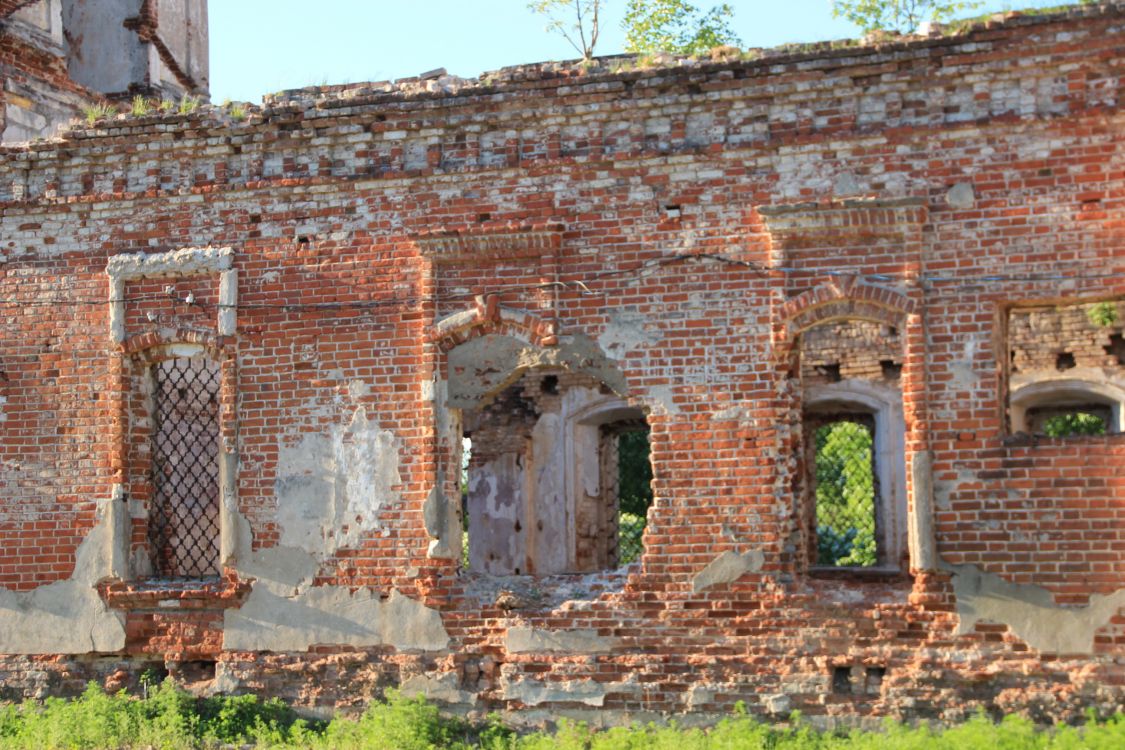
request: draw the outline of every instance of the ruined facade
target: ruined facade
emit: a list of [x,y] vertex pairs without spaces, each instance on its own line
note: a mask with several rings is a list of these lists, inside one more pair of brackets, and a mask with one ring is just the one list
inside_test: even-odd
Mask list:
[[185,95],[206,98],[208,89],[208,59],[207,6],[205,0],[0,0],[0,141],[10,143],[50,136],[88,108],[106,99],[125,99],[136,95],[177,100]]
[[[0,335],[0,672],[5,697],[70,693],[92,678],[114,689],[163,670],[203,691],[275,694],[313,711],[362,705],[393,684],[468,714],[499,710],[528,723],[570,715],[607,723],[684,713],[706,721],[742,702],[764,718],[800,711],[825,723],[891,716],[955,720],[980,707],[1058,720],[1118,708],[1125,697],[1125,513],[1122,328],[1125,317],[1125,10],[1113,5],[992,21],[958,34],[868,46],[818,46],[648,68],[627,60],[517,67],[469,81],[450,77],[291,91],[236,119],[227,110],[103,120],[50,141],[0,149]],[[623,491],[639,457],[652,470],[651,500]],[[643,528],[642,550],[626,555],[624,530]]]

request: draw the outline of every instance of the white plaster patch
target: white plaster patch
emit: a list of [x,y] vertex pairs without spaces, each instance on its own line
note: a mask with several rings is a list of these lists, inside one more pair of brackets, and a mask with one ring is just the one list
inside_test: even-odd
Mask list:
[[727,550],[719,555],[693,578],[692,584],[693,592],[698,593],[714,586],[733,582],[746,573],[759,571],[764,563],[764,553],[760,550],[751,550],[742,554]]
[[304,651],[317,644],[342,644],[360,647],[387,645],[400,649],[436,651],[445,649],[450,642],[439,613],[393,589],[385,602],[378,593],[364,587],[354,591],[344,587],[331,586],[302,588],[295,594],[286,596],[275,593],[270,585],[255,585],[245,604],[239,610],[226,610],[224,614],[224,649],[250,651]]
[[408,698],[421,695],[430,700],[442,702],[449,704],[471,704],[476,702],[476,695],[468,691],[461,690],[459,674],[452,672],[447,672],[435,677],[426,674],[414,675],[408,678],[401,683],[399,690],[402,695]]
[[385,506],[398,500],[399,492],[394,488],[400,484],[398,440],[392,432],[381,429],[376,421],[368,418],[365,407],[356,408],[348,425],[335,425],[328,434],[305,434],[297,445],[281,446],[279,453],[279,473],[274,486],[278,500],[278,520],[282,528],[281,545],[327,556],[339,548],[355,545],[368,533],[379,528],[379,514]]
[[125,576],[117,552],[118,540],[127,534],[127,520],[124,503],[119,500],[107,500],[100,504],[96,524],[77,549],[74,572],[69,579],[42,586],[30,592],[14,592],[0,588],[0,654],[78,654],[119,651],[126,645],[123,614],[108,609],[94,587],[103,578]]
[[536,706],[544,703],[575,702],[600,708],[604,703],[606,692],[605,686],[593,680],[587,679],[553,682],[549,682],[528,678],[520,678],[510,681],[502,679],[503,699],[508,700],[518,700],[527,706]]
[[958,634],[971,633],[977,622],[983,620],[1006,624],[1012,632],[1038,651],[1062,654],[1091,654],[1093,650],[1095,632],[1106,624],[1125,604],[1125,588],[1108,595],[1092,595],[1088,606],[1068,608],[1056,605],[1050,592],[1039,586],[1014,584],[994,574],[984,572],[972,566],[955,566],[953,580],[959,618]]
[[505,641],[505,647],[511,653],[539,653],[548,652],[585,654],[610,652],[620,645],[620,638],[599,635],[596,630],[591,629],[554,631],[536,628],[522,627],[509,628]]
[[661,339],[660,332],[651,327],[652,317],[632,309],[612,310],[608,315],[608,321],[602,333],[598,338],[598,344],[611,358],[620,359],[629,352],[658,343]]
[[678,414],[680,410],[676,402],[674,393],[671,386],[667,385],[652,386],[648,390],[648,396],[651,401],[654,413],[662,413],[666,415]]

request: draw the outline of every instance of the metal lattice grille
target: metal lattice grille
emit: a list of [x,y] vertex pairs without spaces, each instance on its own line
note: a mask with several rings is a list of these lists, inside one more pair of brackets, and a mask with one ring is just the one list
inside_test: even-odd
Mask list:
[[815,429],[815,482],[816,554],[817,564],[833,566],[872,566],[877,564],[877,490],[873,457],[873,428],[860,419],[843,419],[823,424]]
[[152,366],[154,417],[152,464],[154,500],[149,518],[149,538],[156,575],[163,578],[199,578],[219,575],[219,406],[220,374],[218,364],[204,357],[181,357],[160,362]]

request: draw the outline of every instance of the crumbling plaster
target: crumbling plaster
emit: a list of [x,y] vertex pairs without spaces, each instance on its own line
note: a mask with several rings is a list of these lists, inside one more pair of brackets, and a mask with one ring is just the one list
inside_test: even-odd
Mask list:
[[95,587],[102,580],[126,576],[126,564],[120,552],[126,546],[129,533],[127,515],[122,496],[116,495],[99,502],[96,514],[96,524],[80,545],[75,556],[74,572],[69,578],[26,592],[15,592],[0,588],[0,631],[3,635],[3,652],[13,654],[78,654],[119,651],[125,647],[124,617],[121,613],[109,610]]
[[364,537],[380,531],[380,512],[399,499],[401,449],[397,437],[369,417],[365,406],[357,405],[346,423],[332,425],[327,432],[305,433],[293,444],[281,442],[275,491],[278,501],[279,546],[253,552],[249,526],[242,517],[235,522],[241,533],[233,563],[240,575],[253,580],[251,591],[242,607],[224,611],[224,648],[239,650],[304,651],[318,643],[361,647],[389,645],[399,649],[442,650],[450,642],[439,613],[393,589],[386,595],[366,587],[312,586],[321,562],[337,550],[357,545]]
[[582,334],[562,336],[557,347],[540,347],[510,336],[498,334],[486,334],[472,339],[452,349],[448,356],[447,407],[459,409],[478,408],[527,370],[536,367],[561,367],[568,370],[589,375],[619,394],[627,394],[628,388],[624,376],[593,339]]
[[997,575],[984,572],[973,566],[951,566],[959,619],[958,634],[970,633],[978,621],[989,621],[1007,625],[1015,635],[1040,651],[1057,654],[1089,654],[1093,652],[1095,632],[1105,626],[1121,607],[1125,607],[1125,587],[1107,595],[1092,594],[1086,607],[1061,607],[1055,604],[1051,592],[1039,586],[1014,584]]

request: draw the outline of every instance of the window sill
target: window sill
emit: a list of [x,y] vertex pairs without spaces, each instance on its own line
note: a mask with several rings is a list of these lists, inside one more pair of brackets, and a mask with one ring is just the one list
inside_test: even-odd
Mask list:
[[812,566],[806,571],[810,578],[867,582],[889,582],[910,580],[911,576],[907,571],[896,567],[846,567]]
[[168,611],[172,610],[227,609],[240,607],[250,592],[250,582],[231,576],[186,580],[109,581],[100,587],[101,596],[109,608],[133,611],[140,610]]

